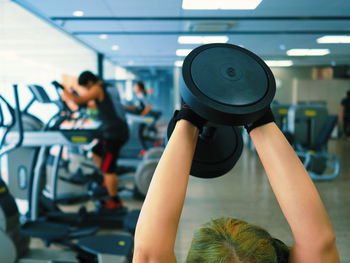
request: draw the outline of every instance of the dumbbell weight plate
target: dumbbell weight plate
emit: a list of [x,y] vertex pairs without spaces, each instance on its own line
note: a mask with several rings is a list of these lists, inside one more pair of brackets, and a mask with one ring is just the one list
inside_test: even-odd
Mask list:
[[151,182],[153,175],[158,164],[158,160],[152,159],[147,159],[149,160],[144,160],[139,166],[136,172],[135,177],[135,185],[137,188],[138,192],[144,196],[145,197],[148,191],[149,186]]
[[[229,126],[220,126],[216,127],[204,127],[202,133],[199,135],[190,173],[193,176],[203,178],[215,178],[224,175],[232,169],[240,157],[243,149],[243,143],[241,131],[237,127]],[[169,139],[176,124],[174,121],[170,121],[167,133]],[[210,129],[215,132],[211,136],[207,137],[203,135]]]
[[143,158],[143,160],[158,159],[160,159],[164,151],[164,148],[162,147],[153,147],[155,148],[150,148],[145,154]]
[[205,139],[200,135],[198,139],[191,169],[191,175],[202,178],[215,178],[224,175],[232,169],[240,157],[243,149],[243,142],[241,132],[237,127],[229,126],[222,126],[218,127],[215,127],[215,132],[213,137],[209,139]]
[[238,46],[227,44],[207,44],[194,49],[186,58],[183,65],[182,71],[185,84],[180,87],[181,95],[183,99],[193,110],[206,119],[214,123],[226,125],[242,125],[253,122],[262,116],[272,101],[276,90],[274,77],[270,69],[258,56],[251,52]]
[[0,252],[0,262],[16,262],[17,255],[15,245],[11,239],[6,233],[1,230],[0,231],[0,237],[1,241]]

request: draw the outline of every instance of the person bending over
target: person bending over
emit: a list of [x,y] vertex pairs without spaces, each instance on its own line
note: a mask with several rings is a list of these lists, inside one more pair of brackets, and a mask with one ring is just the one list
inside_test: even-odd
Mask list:
[[[339,259],[335,241],[335,236],[330,220],[314,185],[303,165],[282,133],[275,124],[271,110],[268,110],[260,120],[246,127],[255,146],[268,178],[281,209],[290,226],[295,242],[291,248],[287,247],[282,241],[274,238],[265,230],[257,226],[238,220],[230,218],[218,218],[204,225],[195,232],[186,261],[188,263],[288,263],[338,263]],[[174,247],[179,221],[185,198],[193,156],[195,151],[198,134],[205,121],[190,109],[184,107],[180,112],[174,115],[173,121],[177,121],[176,126],[155,172],[138,220],[135,237],[134,263],[172,263],[176,262]]]
[[150,113],[152,109],[152,107],[148,101],[147,96],[147,92],[144,83],[141,81],[137,81],[134,86],[133,90],[136,96],[136,98],[134,102],[134,105],[124,106],[125,110],[131,113],[139,115],[144,116]]
[[63,95],[66,99],[70,100],[79,105],[84,105],[90,101],[94,101],[97,107],[98,114],[98,118],[102,123],[102,128],[103,137],[98,139],[98,143],[92,148],[93,158],[102,171],[104,179],[103,185],[106,187],[110,199],[103,204],[103,208],[112,211],[122,208],[122,201],[118,195],[118,178],[116,172],[116,164],[121,147],[125,144],[128,139],[128,127],[125,118],[125,114],[123,108],[117,107],[113,104],[113,97],[112,99],[107,91],[105,83],[92,73],[88,71],[84,71],[78,78],[78,84],[86,89],[86,93],[80,96],[77,96],[65,89]]

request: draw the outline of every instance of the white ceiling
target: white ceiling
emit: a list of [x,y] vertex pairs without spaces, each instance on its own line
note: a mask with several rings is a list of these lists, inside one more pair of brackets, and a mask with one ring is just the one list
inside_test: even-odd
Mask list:
[[[206,17],[209,22],[210,18],[225,17],[256,17],[260,16],[275,17],[306,16],[310,17],[319,16],[327,17],[332,16],[350,16],[350,0],[295,0],[291,1],[283,0],[264,0],[256,10],[218,10],[214,11],[202,10],[185,10],[181,8],[182,0],[174,0],[69,0],[52,1],[44,0],[16,0],[16,2],[28,9],[51,19],[55,17],[72,17],[73,11],[80,10],[84,11],[86,17],[174,17],[178,18],[187,17]],[[186,32],[191,21],[139,21],[97,20],[66,20],[52,20],[66,30],[105,55],[118,65],[125,66],[132,64],[136,66],[172,66],[177,58],[174,51],[179,48],[194,48],[196,45],[181,45],[177,43],[178,31]],[[281,50],[279,46],[284,45],[286,49],[295,48],[329,48],[332,53],[323,57],[292,58],[295,64],[300,65],[329,64],[333,61],[339,64],[350,64],[350,44],[333,44],[321,45],[316,43],[316,39],[329,31],[342,31],[350,33],[350,19],[344,20],[271,20],[267,21],[253,20],[230,20],[236,25],[232,28],[232,32],[226,34],[230,37],[230,43],[241,45],[253,51],[265,59],[287,59],[286,50]],[[240,34],[234,31],[276,31],[280,32],[293,31],[303,31],[303,34]],[[99,39],[99,33],[114,32],[104,40]],[[121,48],[115,52],[111,50],[111,45],[117,45]],[[313,31],[324,31],[324,33],[310,34],[304,31]],[[171,34],[158,33],[163,32],[176,32]],[[154,32],[146,34],[141,32]],[[137,35],[131,32],[139,32]]]
[[96,53],[89,48],[83,46],[75,39],[55,29],[51,25],[42,22],[42,20],[10,1],[6,0],[0,0],[0,85],[0,89],[7,89],[9,84],[16,83],[49,83],[54,79],[60,79],[62,74],[66,73],[73,74],[77,74],[81,71],[87,69],[96,70]]

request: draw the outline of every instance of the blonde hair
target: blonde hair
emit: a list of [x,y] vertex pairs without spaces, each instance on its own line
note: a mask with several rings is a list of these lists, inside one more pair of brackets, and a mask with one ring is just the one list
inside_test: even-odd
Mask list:
[[270,234],[265,230],[257,226],[249,224],[243,221],[235,219],[222,217],[214,220],[204,225],[197,230],[194,235],[189,253],[186,262],[189,263],[260,263],[273,263],[288,262],[289,252],[289,248],[282,242],[276,239],[272,238]]

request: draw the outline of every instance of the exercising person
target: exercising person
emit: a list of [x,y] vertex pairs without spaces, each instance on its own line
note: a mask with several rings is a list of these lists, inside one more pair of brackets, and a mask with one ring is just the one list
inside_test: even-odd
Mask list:
[[147,115],[151,112],[152,108],[152,107],[148,101],[147,96],[147,92],[144,83],[141,81],[137,81],[134,86],[133,90],[136,96],[136,98],[134,101],[133,105],[124,106],[125,110],[131,113],[143,116]]
[[345,137],[346,137],[350,136],[350,91],[348,91],[346,96],[344,99],[343,98],[339,107],[339,119],[342,120],[343,130]]
[[98,143],[92,148],[93,158],[100,168],[104,178],[103,186],[105,186],[110,197],[108,201],[103,203],[103,208],[109,211],[114,211],[122,208],[123,204],[118,194],[118,178],[116,172],[116,164],[121,147],[125,144],[128,139],[128,128],[123,109],[118,111],[114,105],[112,99],[106,90],[107,88],[105,83],[92,73],[88,71],[84,71],[78,78],[78,84],[86,89],[86,92],[80,96],[76,96],[65,88],[62,95],[63,99],[68,99],[79,105],[84,105],[93,100],[97,106],[98,118],[102,123],[103,137],[98,139]]
[[[195,232],[186,263],[210,263],[214,262],[227,263],[338,263],[339,258],[335,240],[335,235],[328,215],[313,183],[303,165],[282,133],[275,124],[270,108],[263,117],[254,123],[246,126],[265,170],[274,193],[284,215],[288,222],[295,240],[294,245],[290,248],[281,241],[272,237],[268,232],[261,228],[242,221],[230,218],[218,218],[204,225]],[[172,263],[176,262],[174,247],[179,221],[185,199],[191,165],[199,132],[206,121],[196,114],[189,107],[185,107],[175,114],[172,121],[178,121],[152,179],[138,222],[135,236],[134,263]]]

